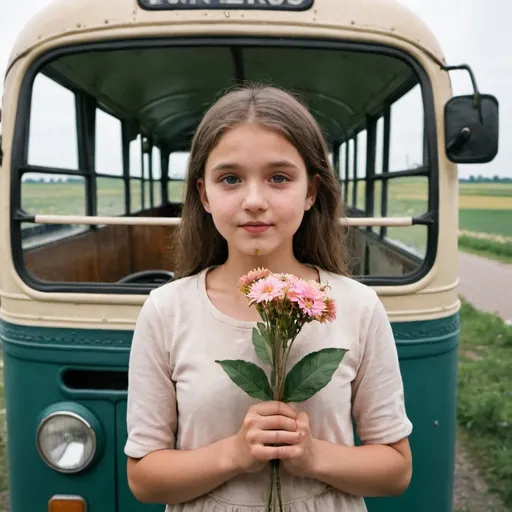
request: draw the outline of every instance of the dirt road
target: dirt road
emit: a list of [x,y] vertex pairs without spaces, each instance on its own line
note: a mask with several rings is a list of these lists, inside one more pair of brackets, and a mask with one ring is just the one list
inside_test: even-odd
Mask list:
[[508,323],[512,323],[512,264],[506,264],[467,253],[459,252],[459,272],[460,278],[459,293],[479,310],[497,314]]

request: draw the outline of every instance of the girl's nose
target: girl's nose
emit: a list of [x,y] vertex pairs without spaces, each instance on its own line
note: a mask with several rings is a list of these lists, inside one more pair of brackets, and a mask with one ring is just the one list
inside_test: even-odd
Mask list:
[[262,186],[256,183],[252,183],[247,185],[244,196],[242,205],[244,209],[253,210],[258,210],[267,209],[268,203],[265,193]]

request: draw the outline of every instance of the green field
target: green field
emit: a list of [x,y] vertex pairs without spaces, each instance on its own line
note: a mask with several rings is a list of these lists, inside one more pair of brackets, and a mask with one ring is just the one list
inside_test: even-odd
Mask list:
[[[480,183],[462,183],[459,189],[459,226],[466,236],[479,233],[512,238],[512,184]],[[22,206],[29,213],[85,215],[86,195],[85,180],[71,183],[22,183]],[[427,211],[428,201],[427,181],[425,177],[414,177],[389,181],[388,189],[388,216],[419,216]],[[97,181],[98,203],[98,215],[124,215],[124,182],[118,179],[100,178]],[[388,228],[387,235],[389,239],[406,245],[423,255],[426,247],[427,231],[423,226]],[[130,184],[132,203],[132,212],[140,211],[142,204],[140,181],[132,180]],[[184,186],[182,182],[170,182],[168,188],[169,200],[180,202],[183,197]],[[381,212],[381,183],[376,183],[375,196],[375,215],[379,216]],[[357,193],[357,206],[364,209],[364,183],[359,183]],[[160,187],[155,183],[154,188],[155,205],[160,203]],[[149,184],[146,183],[144,207],[149,208]],[[352,187],[347,191],[352,199]],[[493,240],[498,243],[504,240]]]
[[[26,211],[33,214],[60,215],[85,215],[86,207],[86,195],[85,180],[68,183],[22,183],[22,208]],[[125,211],[124,183],[121,179],[103,178],[97,178],[97,195],[98,199],[97,214],[102,216],[123,215]],[[141,182],[137,180],[130,181],[131,211],[136,212],[141,210],[142,199]],[[183,194],[183,182],[170,182],[168,188],[169,201],[180,201]],[[154,183],[154,204],[161,204],[161,194],[159,184]],[[150,184],[146,182],[144,202],[145,208],[150,208]]]

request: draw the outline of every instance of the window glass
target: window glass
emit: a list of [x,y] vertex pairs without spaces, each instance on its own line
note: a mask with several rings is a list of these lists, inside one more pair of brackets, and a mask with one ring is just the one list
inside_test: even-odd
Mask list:
[[[86,183],[83,177],[64,175],[54,175],[35,173],[28,173],[23,176],[21,187],[21,206],[28,214],[53,215],[86,215]],[[28,248],[44,244],[85,230],[86,226],[70,225],[22,223],[22,248]]]
[[424,126],[424,119],[421,89],[418,84],[410,91],[395,103],[391,107],[390,153],[390,171],[399,171],[406,170],[423,166]]
[[28,148],[28,164],[53,168],[60,168],[78,170],[78,157],[77,130],[75,94],[41,74],[38,74],[33,85]]
[[185,180],[187,173],[187,169],[189,158],[189,152],[172,152],[169,158],[169,162],[168,175],[171,180]]
[[130,173],[131,177],[142,177],[141,166],[141,138],[138,134],[137,138],[131,141],[129,147]]
[[97,108],[96,113],[96,144],[95,169],[97,173],[123,177],[122,148],[122,137],[121,122],[117,119],[101,110]]
[[110,178],[98,177],[96,182],[97,192],[97,214],[100,216],[111,216],[122,215],[126,213],[125,202],[125,196],[124,181],[119,178]]
[[142,208],[141,203],[141,180],[131,179],[130,182],[130,201],[131,201],[130,205],[131,213],[139,212]]

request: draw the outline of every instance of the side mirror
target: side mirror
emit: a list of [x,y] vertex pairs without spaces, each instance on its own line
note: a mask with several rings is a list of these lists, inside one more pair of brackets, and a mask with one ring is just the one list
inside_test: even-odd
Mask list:
[[445,107],[445,141],[447,157],[453,162],[466,164],[473,163],[486,163],[492,161],[498,153],[499,129],[499,108],[497,99],[493,96],[485,95],[472,96],[457,96],[448,101]]
[[478,163],[487,163],[493,160],[498,153],[499,139],[499,105],[497,99],[491,95],[484,95],[479,93],[474,75],[470,67],[466,65],[442,67],[446,71],[463,69],[469,71],[474,91],[473,95],[452,97],[445,106],[445,145],[447,156],[452,162],[465,164]]

